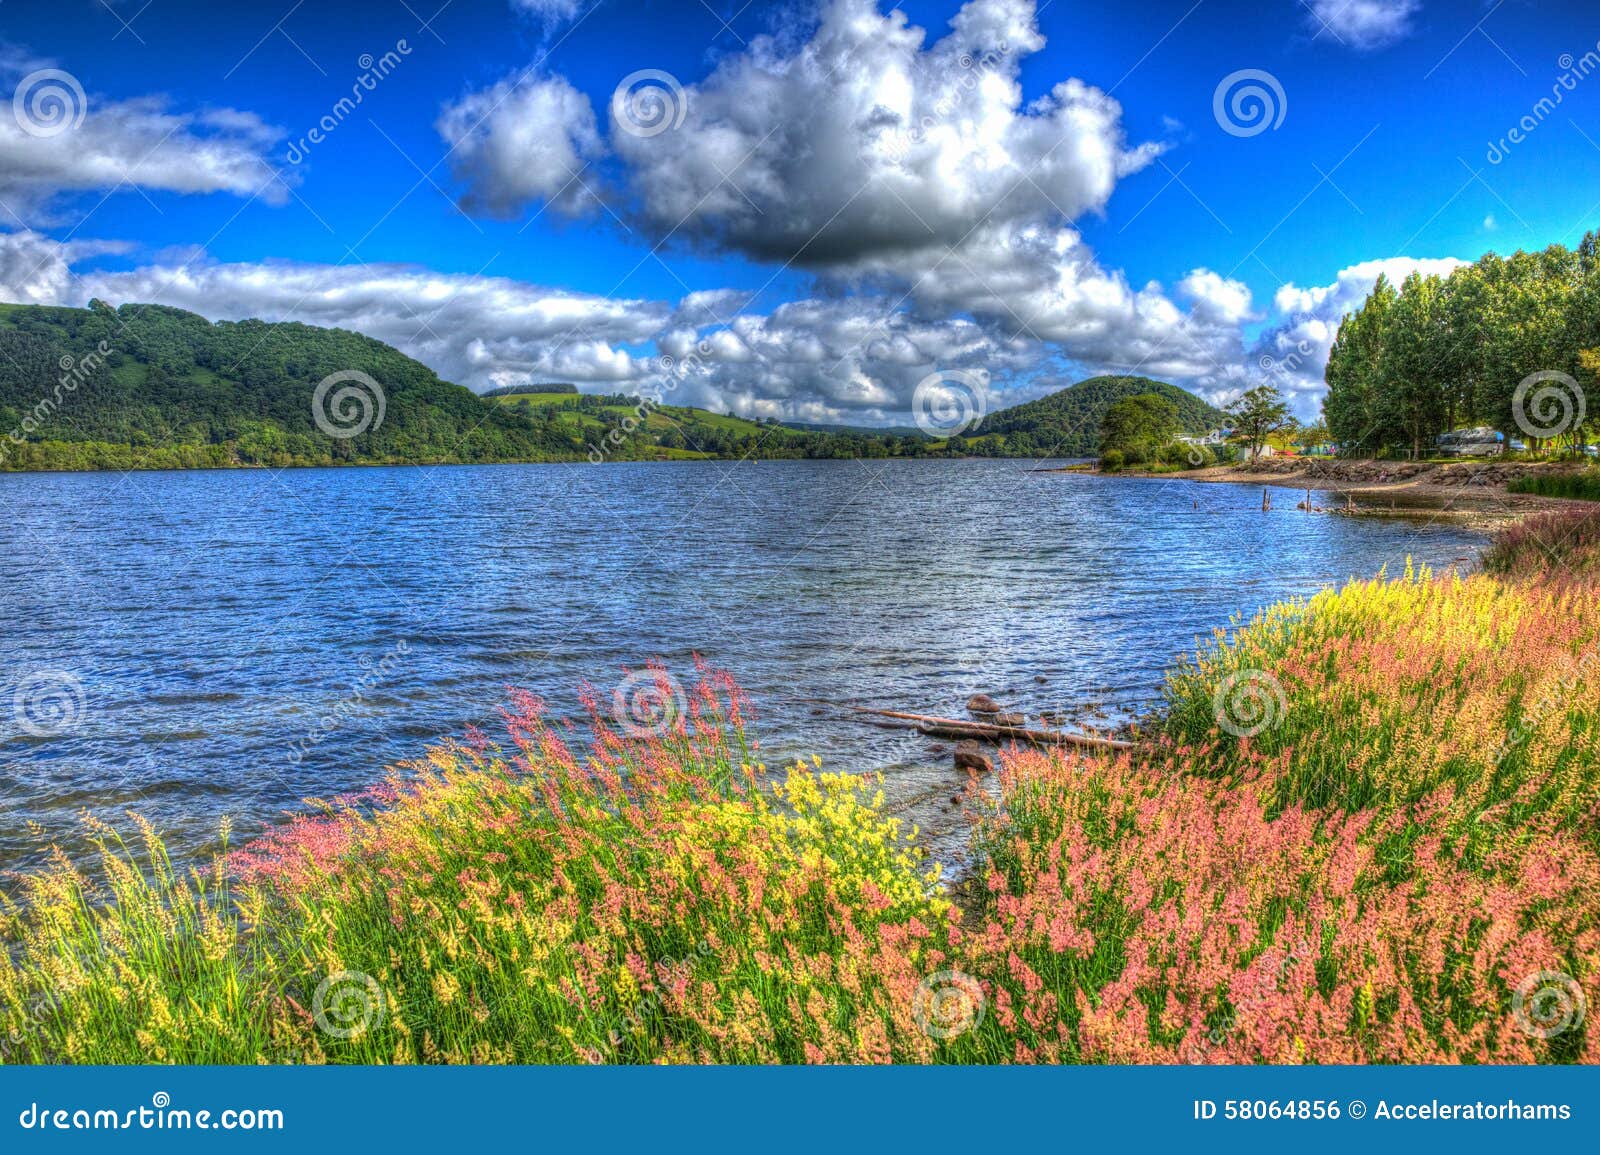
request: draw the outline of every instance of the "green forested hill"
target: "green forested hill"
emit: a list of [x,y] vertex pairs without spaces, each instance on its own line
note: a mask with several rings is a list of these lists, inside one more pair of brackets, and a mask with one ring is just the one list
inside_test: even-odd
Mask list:
[[[252,321],[213,323],[183,310],[151,305],[108,306],[96,301],[87,309],[0,305],[0,445],[8,468],[184,467],[241,464],[334,464],[347,462],[539,460],[572,455],[574,449],[544,428],[487,405],[467,388],[441,381],[431,370],[379,341],[345,330]],[[313,396],[318,383],[333,373],[363,372],[382,387],[383,419],[352,438],[328,436],[313,420]]]
[[1169,398],[1178,408],[1180,421],[1187,433],[1200,434],[1227,423],[1224,413],[1194,394],[1173,385],[1143,377],[1097,376],[1045,397],[990,414],[964,440],[967,453],[1009,456],[1090,456],[1098,451],[1099,431],[1105,412],[1113,403],[1125,397],[1153,393]]

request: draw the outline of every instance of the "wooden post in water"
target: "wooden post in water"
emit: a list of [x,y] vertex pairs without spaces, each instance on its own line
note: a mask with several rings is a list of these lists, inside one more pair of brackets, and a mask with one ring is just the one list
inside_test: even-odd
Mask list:
[[1262,507],[1262,511],[1266,512],[1271,510],[1271,505],[1270,490],[1264,487],[1263,492]]

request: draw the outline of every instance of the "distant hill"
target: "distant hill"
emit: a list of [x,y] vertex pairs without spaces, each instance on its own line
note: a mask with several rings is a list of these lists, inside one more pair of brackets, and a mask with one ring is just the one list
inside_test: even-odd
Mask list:
[[[588,458],[597,447],[605,459],[661,458],[666,459],[724,458],[821,458],[919,456],[929,453],[935,444],[916,430],[882,430],[841,426],[814,426],[754,420],[693,407],[644,403],[636,396],[548,393],[484,394],[493,405],[554,422],[580,440]],[[615,430],[634,428],[628,443],[619,449],[610,440]]]
[[1086,457],[1097,453],[1100,427],[1106,410],[1121,398],[1154,392],[1170,399],[1178,408],[1180,421],[1187,433],[1199,434],[1223,425],[1227,419],[1221,411],[1198,396],[1171,384],[1135,376],[1097,376],[1077,383],[1054,394],[989,414],[960,441],[966,451],[977,455]]
[[[247,464],[292,465],[394,462],[464,462],[554,459],[575,456],[576,445],[486,403],[468,389],[440,380],[432,370],[378,340],[344,330],[253,320],[213,323],[193,313],[163,306],[128,304],[116,309],[96,300],[84,309],[0,304],[0,451],[5,469],[57,469],[206,467]],[[320,382],[335,374],[347,374],[324,390],[323,421],[341,432],[361,427],[354,437],[332,436],[316,423],[313,400]],[[369,390],[355,374],[377,382],[382,392],[382,420]],[[363,403],[371,416],[363,427]]]
[[804,432],[902,436],[903,437],[919,438],[925,435],[914,426],[870,427],[838,424],[792,421],[779,422],[783,427]]

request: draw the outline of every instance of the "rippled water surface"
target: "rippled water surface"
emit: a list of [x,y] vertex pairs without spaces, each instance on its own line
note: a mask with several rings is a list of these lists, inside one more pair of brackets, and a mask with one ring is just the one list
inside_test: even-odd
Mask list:
[[[0,704],[0,867],[32,863],[49,837],[71,838],[77,810],[133,808],[153,817],[186,853],[208,846],[223,813],[248,833],[303,798],[360,788],[440,734],[491,721],[509,683],[531,688],[570,712],[583,679],[609,692],[626,666],[656,655],[687,679],[694,651],[735,673],[756,698],[768,763],[814,750],[838,768],[885,769],[894,803],[929,828],[949,827],[949,801],[963,780],[925,738],[814,713],[813,697],[953,715],[979,689],[1030,712],[1061,708],[1102,724],[1151,703],[1172,657],[1235,615],[1412,557],[1437,567],[1474,557],[1479,539],[1454,527],[1300,514],[1297,491],[1274,490],[1276,511],[1264,515],[1258,488],[1036,472],[1037,463],[996,461],[847,461],[512,466],[0,476],[7,514],[0,571],[4,658]],[[60,674],[82,687],[67,731],[40,735],[13,700]],[[318,721],[341,710],[330,733]]]

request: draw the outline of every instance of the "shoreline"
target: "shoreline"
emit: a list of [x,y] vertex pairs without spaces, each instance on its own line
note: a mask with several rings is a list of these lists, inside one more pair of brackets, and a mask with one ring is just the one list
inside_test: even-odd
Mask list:
[[[1042,462],[1082,460],[1070,457],[1026,457],[931,453],[915,455],[894,455],[878,458],[841,456],[837,457],[709,455],[698,457],[629,457],[609,456],[597,463],[584,456],[543,459],[515,459],[491,461],[352,461],[277,465],[255,462],[177,466],[171,465],[102,466],[75,468],[12,468],[0,463],[0,476],[26,476],[122,473],[204,473],[375,468],[518,467],[534,465],[599,467],[609,465],[646,464],[670,464],[693,465],[718,462],[857,461],[997,461]],[[1072,466],[1037,470],[1031,472],[1064,472]]]
[[[1572,471],[1570,466],[1539,463],[1471,462],[1430,463],[1330,459],[1270,458],[1248,465],[1225,465],[1163,473],[1125,470],[1111,475],[1083,467],[1038,470],[1044,473],[1080,473],[1094,476],[1247,485],[1339,494],[1347,503],[1314,508],[1311,512],[1349,516],[1416,518],[1448,522],[1487,533],[1511,527],[1537,514],[1593,505],[1582,500],[1509,493],[1508,482],[1515,477]],[[1290,512],[1304,512],[1297,506],[1289,506]]]

